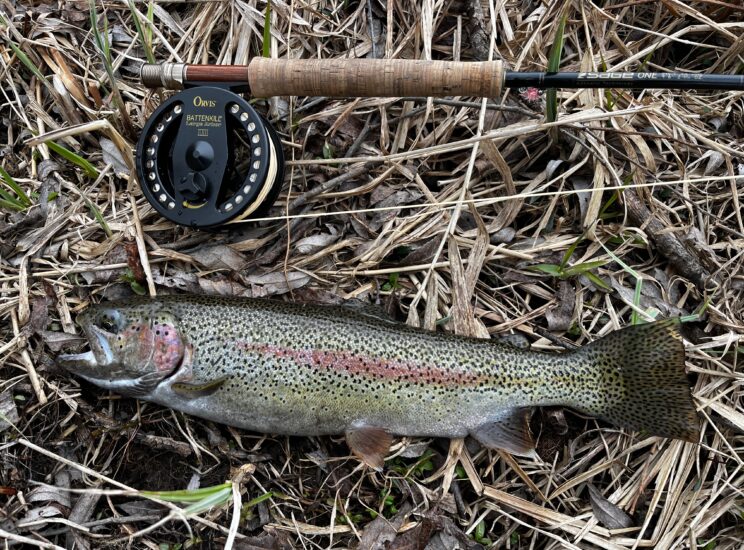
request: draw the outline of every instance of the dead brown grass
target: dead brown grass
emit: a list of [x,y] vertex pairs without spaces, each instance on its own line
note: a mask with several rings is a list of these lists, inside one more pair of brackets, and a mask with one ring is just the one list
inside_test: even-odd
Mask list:
[[[289,166],[283,193],[268,219],[217,233],[199,233],[164,222],[145,202],[131,172],[131,150],[137,131],[161,99],[137,83],[137,67],[146,57],[126,1],[97,2],[99,29],[107,19],[119,104],[90,30],[88,1],[1,1],[2,165],[31,199],[23,211],[0,210],[0,531],[5,546],[90,548],[129,543],[138,548],[221,547],[235,539],[235,548],[383,548],[478,548],[740,548],[743,537],[744,411],[739,346],[744,328],[741,297],[744,236],[740,198],[744,172],[744,97],[741,92],[559,91],[558,139],[550,140],[541,103],[524,103],[515,90],[487,105],[478,100],[276,98],[258,105],[282,135]],[[484,336],[516,331],[527,335],[536,350],[582,344],[639,318],[702,314],[686,333],[689,367],[704,428],[698,444],[641,437],[555,410],[536,416],[540,460],[518,459],[464,442],[400,440],[383,475],[361,470],[335,438],[258,437],[82,386],[54,367],[54,355],[75,335],[74,315],[91,302],[129,294],[134,289],[150,292],[206,292],[322,301],[377,300],[407,323]],[[275,57],[376,57],[480,60],[492,51],[518,70],[544,70],[562,3],[530,1],[310,2],[273,0],[271,51]],[[562,70],[635,69],[739,73],[744,72],[744,10],[733,0],[571,2]],[[248,1],[134,4],[158,59],[240,64],[261,53],[265,2]],[[179,521],[180,507],[146,500],[137,491],[215,486],[234,479],[237,499]],[[604,265],[557,278],[529,267],[565,261],[570,266],[603,259]],[[85,158],[98,172],[92,176],[48,148],[50,138]]]

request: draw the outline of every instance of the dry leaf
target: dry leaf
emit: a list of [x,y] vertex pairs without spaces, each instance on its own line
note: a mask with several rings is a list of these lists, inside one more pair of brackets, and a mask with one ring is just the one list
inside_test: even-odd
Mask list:
[[592,484],[588,484],[587,488],[589,492],[590,503],[594,514],[597,519],[601,524],[609,529],[621,529],[629,527],[633,525],[633,519],[616,505],[612,503],[602,496],[601,492],[595,488]]
[[381,513],[372,521],[366,525],[361,535],[361,539],[358,546],[358,550],[385,550],[389,548],[388,544],[394,540],[398,531],[409,514],[412,508],[411,504],[407,502],[401,506],[399,511],[394,517],[388,520]]
[[115,173],[118,175],[130,176],[130,170],[119,149],[114,142],[107,138],[102,137],[98,140],[101,146],[103,159],[106,164],[111,164]]
[[244,256],[227,245],[213,245],[215,246],[202,247],[190,254],[198,263],[209,269],[227,269],[238,272],[243,270],[248,263]]
[[13,396],[10,390],[4,390],[0,395],[0,434],[13,425],[17,425],[20,419]]
[[295,249],[298,254],[302,254],[309,255],[324,249],[331,244],[338,240],[339,234],[322,233],[300,239],[295,244]]
[[562,280],[559,284],[559,290],[556,296],[558,302],[557,307],[548,310],[545,314],[546,319],[548,323],[548,329],[552,332],[563,332],[569,329],[573,321],[573,317],[575,301],[575,292],[572,286],[568,281]]
[[85,342],[86,338],[69,333],[43,330],[39,332],[44,342],[52,352],[57,352],[66,347],[70,346],[79,345]]
[[285,273],[281,272],[273,272],[262,275],[252,275],[245,278],[246,282],[250,284],[253,296],[257,297],[283,294],[293,289],[299,288],[307,284],[312,278],[305,273],[293,271]]
[[215,277],[211,278],[198,278],[198,284],[200,291],[206,294],[229,296],[249,296],[250,294],[249,290],[244,286],[237,282],[225,277]]
[[246,537],[236,541],[233,546],[234,550],[293,550],[288,534],[280,531],[265,532],[258,536],[254,537]]

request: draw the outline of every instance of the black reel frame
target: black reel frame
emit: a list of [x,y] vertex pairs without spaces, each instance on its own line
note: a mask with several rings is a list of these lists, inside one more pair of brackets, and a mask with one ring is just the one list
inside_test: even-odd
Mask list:
[[209,83],[189,87],[165,100],[154,112],[145,124],[136,148],[137,174],[145,197],[162,216],[178,224],[198,228],[216,227],[230,222],[263,215],[272,205],[280,192],[284,174],[284,158],[279,137],[267,121],[237,92],[242,91],[240,85],[217,85]]

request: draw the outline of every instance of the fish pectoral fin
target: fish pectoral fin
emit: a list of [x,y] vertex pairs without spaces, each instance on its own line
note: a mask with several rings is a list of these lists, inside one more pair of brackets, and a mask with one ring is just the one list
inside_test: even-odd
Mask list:
[[131,387],[125,389],[121,389],[120,392],[133,397],[143,397],[152,391],[162,379],[162,375],[157,372],[151,372],[136,379]]
[[224,384],[228,377],[223,377],[212,381],[199,384],[194,384],[183,382],[179,382],[171,384],[171,388],[175,393],[184,398],[191,399],[208,396],[214,393]]
[[353,453],[366,464],[377,471],[381,471],[384,464],[384,459],[388,452],[392,443],[393,436],[382,428],[370,427],[360,427],[347,430],[345,436],[348,445]]
[[193,345],[187,342],[184,346],[184,352],[178,371],[171,378],[172,384],[181,383],[189,383],[193,378]]
[[506,411],[494,420],[483,424],[471,432],[471,436],[488,448],[501,449],[516,455],[531,457],[535,457],[535,442],[530,431],[529,422],[532,412],[532,408],[514,408]]

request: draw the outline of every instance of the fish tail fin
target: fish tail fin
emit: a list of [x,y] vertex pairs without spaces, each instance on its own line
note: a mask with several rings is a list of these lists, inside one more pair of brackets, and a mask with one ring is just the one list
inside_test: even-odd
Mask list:
[[689,383],[685,371],[685,352],[679,328],[680,319],[670,319],[651,323],[631,326],[614,332],[582,349],[581,353],[586,353],[593,366],[600,369],[600,389],[597,402],[585,410],[615,425],[640,431],[653,435],[692,441],[697,441],[699,434],[699,418],[693,402]]

